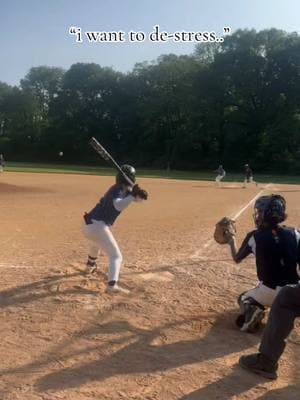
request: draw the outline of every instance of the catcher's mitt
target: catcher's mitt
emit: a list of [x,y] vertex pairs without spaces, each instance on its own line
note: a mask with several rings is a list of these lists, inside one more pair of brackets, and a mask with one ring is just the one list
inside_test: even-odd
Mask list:
[[217,223],[215,228],[214,237],[215,241],[220,244],[228,244],[231,239],[235,236],[236,232],[235,221],[227,217],[224,217]]
[[138,184],[137,184],[133,186],[131,194],[136,198],[137,197],[138,197],[144,200],[147,200],[148,196],[148,192],[140,188]]

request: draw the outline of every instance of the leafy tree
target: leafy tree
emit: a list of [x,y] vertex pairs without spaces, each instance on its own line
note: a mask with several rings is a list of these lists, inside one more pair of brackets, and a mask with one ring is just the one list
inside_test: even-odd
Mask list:
[[99,162],[99,158],[86,143],[91,136],[97,136],[120,162],[153,167],[189,169],[209,168],[213,170],[218,163],[224,164],[227,170],[233,169],[240,170],[245,162],[250,162],[254,169],[287,172],[300,171],[300,43],[299,34],[270,29],[257,32],[253,30],[237,30],[222,43],[198,44],[191,56],[163,55],[154,62],[137,64],[130,73],[124,74],[94,63],[79,63],[72,65],[66,72],[59,68],[41,66],[32,68],[21,82],[20,87],[13,87],[0,82],[0,146],[11,158],[22,159],[58,161],[58,152],[63,151],[65,162]]

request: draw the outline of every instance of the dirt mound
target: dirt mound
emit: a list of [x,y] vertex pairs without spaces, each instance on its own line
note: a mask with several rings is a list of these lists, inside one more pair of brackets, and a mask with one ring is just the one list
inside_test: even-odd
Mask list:
[[34,187],[21,186],[0,182],[0,194],[20,193],[48,193],[51,191],[44,188]]

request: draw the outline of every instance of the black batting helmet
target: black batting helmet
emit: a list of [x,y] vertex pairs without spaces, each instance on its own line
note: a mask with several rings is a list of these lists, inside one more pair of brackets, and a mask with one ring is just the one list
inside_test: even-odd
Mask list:
[[[129,178],[132,183],[135,183],[135,179],[136,171],[134,167],[126,164],[121,166],[121,169],[125,175]],[[130,184],[124,175],[120,172],[118,172],[116,176],[116,182],[117,184],[121,184],[130,185]]]
[[264,223],[270,226],[275,226],[280,223],[284,221],[287,217],[286,212],[285,214],[286,208],[286,202],[284,198],[280,195],[275,195],[274,194],[267,196],[262,196],[257,199],[254,206],[255,214],[254,216],[256,225],[259,227],[263,225]]

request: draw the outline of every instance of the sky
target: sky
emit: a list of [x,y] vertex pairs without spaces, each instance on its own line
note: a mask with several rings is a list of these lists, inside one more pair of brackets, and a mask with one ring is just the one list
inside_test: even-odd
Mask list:
[[[226,40],[222,27],[230,27],[232,32],[240,28],[244,28],[260,30],[275,27],[289,32],[300,31],[300,0],[254,0],[250,1],[240,0],[132,0],[0,0],[0,81],[16,86],[31,68],[42,65],[60,67],[67,69],[76,62],[92,62],[124,72],[130,71],[137,62],[156,60],[162,54],[192,54],[196,42],[175,42],[171,40],[158,43],[151,42],[148,37],[155,25],[159,25],[161,30],[170,33],[177,31],[201,32],[206,31],[215,31]],[[87,31],[124,31],[124,42],[118,43],[101,42],[89,43],[86,35]],[[130,30],[145,32],[145,42],[129,42],[128,35]],[[76,43],[76,36],[69,34],[69,27],[81,28],[81,43]]]

